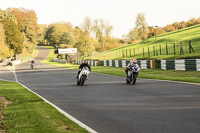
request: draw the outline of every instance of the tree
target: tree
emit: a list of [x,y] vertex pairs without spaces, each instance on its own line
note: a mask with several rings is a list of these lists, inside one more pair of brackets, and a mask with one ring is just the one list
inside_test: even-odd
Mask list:
[[127,42],[130,44],[137,40],[138,38],[138,29],[134,28],[132,29],[131,29],[129,33],[128,33],[126,37],[127,37],[129,41]]
[[[92,48],[91,46],[93,42],[91,36],[90,36],[92,29],[92,23],[89,17],[85,17],[84,20],[85,21],[81,24],[82,32],[83,30],[82,34],[81,41],[82,46],[80,47],[82,52],[84,55],[88,55],[89,54],[91,50],[90,48]],[[93,48],[92,50],[94,50]]]
[[70,23],[57,23],[49,25],[45,33],[45,39],[47,39],[48,43],[55,45],[57,45],[61,44],[60,39],[60,37],[64,34],[62,33],[67,32],[69,33],[73,31],[71,26]]
[[104,51],[106,47],[105,44],[106,42],[110,37],[111,32],[113,28],[113,26],[104,20],[102,19],[95,19],[93,27],[93,30],[95,34],[96,38],[98,41],[99,46],[97,46],[96,50],[99,51]]
[[69,32],[65,32],[61,35],[60,39],[59,43],[60,41],[60,45],[61,44],[73,45],[74,43],[74,41],[70,33]]
[[6,41],[6,37],[4,31],[3,25],[0,21],[0,57],[5,59],[6,57],[13,56],[11,52],[10,54],[9,48],[5,42]]
[[182,29],[187,27],[186,24],[186,23],[187,22],[183,21],[179,23],[178,29]]
[[148,36],[149,31],[148,30],[148,26],[145,18],[145,14],[143,13],[138,13],[136,20],[136,24],[135,22],[136,26],[137,31],[138,29],[138,38],[142,39],[143,40],[147,38]]
[[175,31],[176,30],[174,26],[172,25],[168,25],[164,27],[165,31],[168,32]]
[[178,30],[179,24],[178,22],[175,22],[171,25],[176,29],[174,30]]
[[39,32],[39,27],[37,23],[37,16],[34,10],[30,10],[23,8],[8,8],[7,11],[12,14],[17,18],[18,25],[19,31],[23,33],[24,32],[30,43],[33,43],[33,45],[37,45],[36,44],[38,40],[37,41],[38,37],[37,39]]
[[18,30],[17,24],[13,21],[15,20],[9,19],[3,19],[2,21],[5,31],[6,38],[6,42],[11,50],[12,48],[15,54],[20,54],[22,53],[23,45],[23,37],[22,33]]

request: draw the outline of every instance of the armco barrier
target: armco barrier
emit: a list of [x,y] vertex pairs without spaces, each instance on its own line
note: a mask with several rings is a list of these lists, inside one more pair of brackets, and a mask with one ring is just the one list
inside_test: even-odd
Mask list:
[[200,71],[200,59],[183,59],[179,60],[161,60],[161,69],[166,70],[176,70],[191,71]]
[[[102,66],[117,67],[126,67],[130,61],[128,60],[110,60],[98,61],[94,61],[88,60],[88,64],[90,64],[92,66]],[[138,64],[141,68],[142,69],[154,68],[154,61],[146,60],[138,60]],[[77,64],[81,64],[83,62],[79,60],[76,61]]]

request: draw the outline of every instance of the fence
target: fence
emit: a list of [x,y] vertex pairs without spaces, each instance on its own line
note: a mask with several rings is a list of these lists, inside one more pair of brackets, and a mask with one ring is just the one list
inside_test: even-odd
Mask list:
[[102,58],[105,59],[109,57],[116,58],[136,57],[146,57],[164,55],[183,55],[195,53],[200,53],[200,40],[195,41],[193,42],[190,40],[185,40],[187,41],[173,42],[169,42],[165,44],[162,43],[162,45],[158,43],[157,45],[153,45],[144,47],[132,48],[129,47],[121,49],[117,49],[112,51],[107,51],[103,52],[93,55],[93,58],[102,59]]
[[166,70],[177,70],[192,71],[200,71],[200,59],[185,59],[181,60],[161,60],[161,69]]
[[[126,67],[130,61],[128,60],[110,60],[98,61],[94,61],[88,60],[88,63],[92,66],[103,66],[118,67]],[[142,69],[155,68],[155,61],[153,60],[138,60],[138,64],[141,68]],[[77,64],[81,64],[83,62],[79,60],[76,61]]]

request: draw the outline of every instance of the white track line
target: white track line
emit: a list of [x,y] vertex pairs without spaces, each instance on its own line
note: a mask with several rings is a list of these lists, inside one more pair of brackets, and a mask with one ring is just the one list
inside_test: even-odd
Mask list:
[[54,107],[55,108],[61,113],[65,115],[66,117],[70,119],[76,123],[80,126],[84,128],[88,131],[92,133],[97,133],[97,132],[89,127],[78,120],[70,115],[60,108],[49,101],[38,94],[30,89],[24,85],[18,82],[17,83],[21,85],[28,90],[36,95],[42,99],[47,103]]
[[[65,115],[65,116],[71,120],[76,123],[83,128],[84,128],[91,133],[98,133],[98,132],[89,127],[75,118],[60,108],[49,101],[38,94],[30,89],[24,85],[22,83],[18,82],[17,76],[15,70],[15,65],[14,67],[14,71],[13,71],[8,68],[11,72],[13,72],[15,76],[15,82],[16,82],[25,88],[29,91],[33,93],[42,99],[47,103],[54,107],[56,109],[61,113]],[[8,81],[10,80],[2,80],[4,81]],[[12,82],[14,82],[14,81],[10,81]]]
[[[170,82],[178,83],[189,84],[196,85],[200,85],[199,83],[193,83],[187,82],[177,81],[165,80],[153,79],[139,78],[137,79],[151,80],[157,81]],[[112,75],[100,73],[92,72],[93,73],[101,75],[110,76],[123,77],[123,76]],[[126,78],[125,75],[124,78]],[[70,69],[70,68],[69,67],[69,69]],[[74,69],[73,68],[73,70],[74,70]]]

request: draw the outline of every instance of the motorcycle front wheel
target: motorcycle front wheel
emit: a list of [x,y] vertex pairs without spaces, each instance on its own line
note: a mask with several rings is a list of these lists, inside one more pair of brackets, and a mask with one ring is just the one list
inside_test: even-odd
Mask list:
[[83,86],[86,79],[86,76],[84,74],[82,77],[81,75],[80,83],[81,81],[80,85]]
[[129,84],[130,84],[130,82],[126,77],[126,83]]
[[77,85],[80,85],[80,82],[78,78],[77,81]]
[[136,83],[137,75],[135,72],[133,75],[133,85]]

